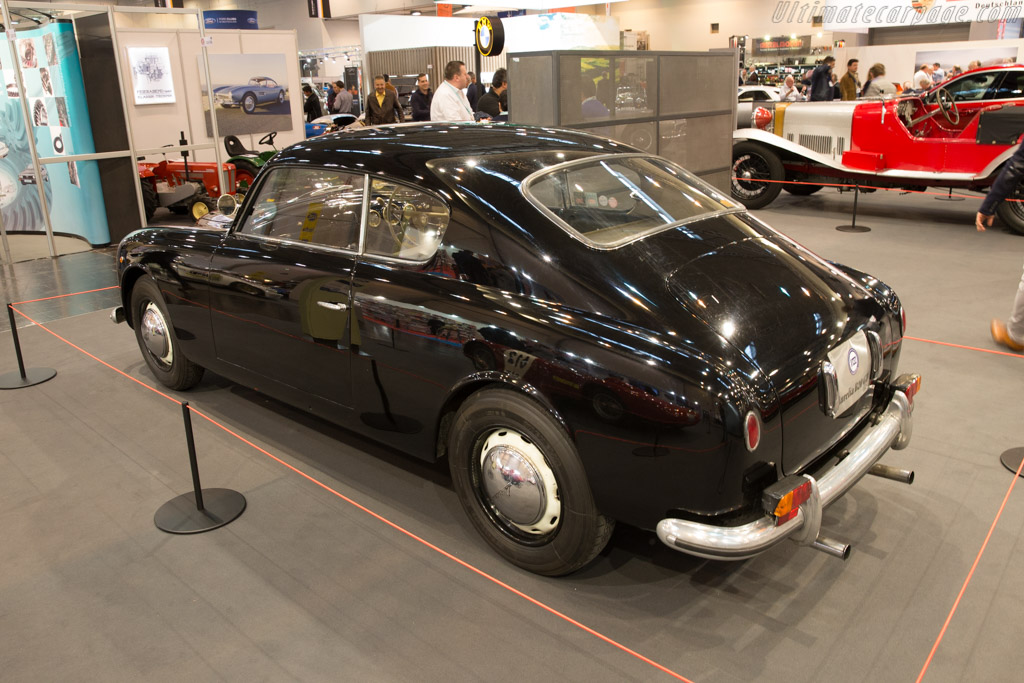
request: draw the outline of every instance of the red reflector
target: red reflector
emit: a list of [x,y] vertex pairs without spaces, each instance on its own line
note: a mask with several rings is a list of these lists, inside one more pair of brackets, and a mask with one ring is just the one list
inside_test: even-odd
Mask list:
[[904,309],[901,305],[900,311],[901,319],[901,334],[905,336],[907,328],[907,317]]
[[745,441],[747,449],[752,452],[758,447],[760,438],[760,423],[755,413],[751,411],[747,413],[745,420]]

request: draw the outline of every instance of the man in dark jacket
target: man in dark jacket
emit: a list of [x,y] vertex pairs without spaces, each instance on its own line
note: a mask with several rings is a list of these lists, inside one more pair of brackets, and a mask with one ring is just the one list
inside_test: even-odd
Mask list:
[[477,109],[478,111],[491,117],[496,117],[500,115],[502,109],[501,102],[501,97],[508,88],[507,75],[507,70],[504,68],[499,68],[494,74],[492,80],[492,86],[490,90],[479,98]]
[[430,108],[433,95],[433,91],[430,87],[429,82],[429,78],[426,74],[420,73],[417,79],[417,88],[411,95],[410,100],[413,121],[430,121]]
[[476,111],[478,102],[482,94],[482,86],[477,81],[476,74],[473,72],[467,72],[471,82],[467,87],[466,92],[466,96],[473,110]]
[[367,98],[365,108],[367,125],[376,125],[400,122],[404,120],[404,116],[394,92],[386,89],[386,82],[383,76],[376,76],[374,80],[375,92],[370,94]]
[[811,78],[809,101],[829,101],[834,99],[834,95],[832,81],[832,69],[836,59],[830,55],[825,57],[812,73]]
[[320,100],[317,94],[314,93],[310,85],[304,84],[301,89],[306,97],[304,107],[307,123],[311,122],[323,115]]

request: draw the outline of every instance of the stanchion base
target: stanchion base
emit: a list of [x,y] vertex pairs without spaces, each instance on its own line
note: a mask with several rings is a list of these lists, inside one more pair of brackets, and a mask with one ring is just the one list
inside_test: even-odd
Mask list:
[[952,197],[950,196],[944,197],[939,196],[934,198],[937,200],[944,201],[964,201],[965,198],[961,197]]
[[835,227],[836,230],[846,232],[851,232],[858,233],[867,232],[871,231],[871,228],[866,226],[860,225],[851,225],[839,225]]
[[[1024,461],[1024,447],[1018,447],[1009,449],[1001,454],[1000,460],[1004,467],[1016,474],[1020,468],[1022,459]],[[1024,476],[1023,471],[1021,476]]]
[[209,531],[228,524],[240,516],[246,507],[246,500],[242,494],[233,490],[217,488],[202,489],[204,511],[197,510],[194,492],[185,493],[167,502],[156,511],[153,522],[162,531],[175,534],[194,534]]
[[49,368],[30,368],[25,371],[26,377],[22,378],[20,371],[11,372],[0,375],[0,390],[17,389],[31,386],[45,382],[51,379],[57,374],[56,370]]

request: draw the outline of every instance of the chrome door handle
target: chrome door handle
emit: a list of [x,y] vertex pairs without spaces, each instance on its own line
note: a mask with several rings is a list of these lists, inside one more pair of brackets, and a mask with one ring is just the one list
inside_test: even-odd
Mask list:
[[343,303],[336,303],[324,301],[316,301],[317,305],[331,310],[342,311],[347,310],[347,304]]

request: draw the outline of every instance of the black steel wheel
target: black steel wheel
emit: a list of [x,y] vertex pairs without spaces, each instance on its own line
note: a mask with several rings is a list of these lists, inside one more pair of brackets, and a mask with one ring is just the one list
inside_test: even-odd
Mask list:
[[997,207],[996,212],[1002,222],[1018,234],[1024,234],[1024,182],[1020,183],[1012,194],[1008,196],[1006,201],[1002,201]]
[[192,387],[201,380],[204,368],[190,361],[180,350],[178,341],[157,284],[150,276],[145,275],[136,282],[131,295],[132,322],[139,347],[146,363],[158,381],[171,389],[184,390]]
[[257,99],[254,93],[246,93],[243,98],[241,104],[243,111],[247,114],[253,114],[257,105]]
[[586,565],[606,546],[615,522],[603,516],[596,508],[583,465],[568,434],[539,404],[519,392],[502,388],[488,388],[475,393],[460,407],[451,426],[448,455],[454,486],[468,517],[489,545],[508,561],[534,573],[555,576],[571,573]]
[[771,203],[781,193],[784,177],[784,168],[778,156],[766,146],[755,142],[742,141],[734,144],[733,151],[732,184],[732,196],[749,209],[759,209]]

